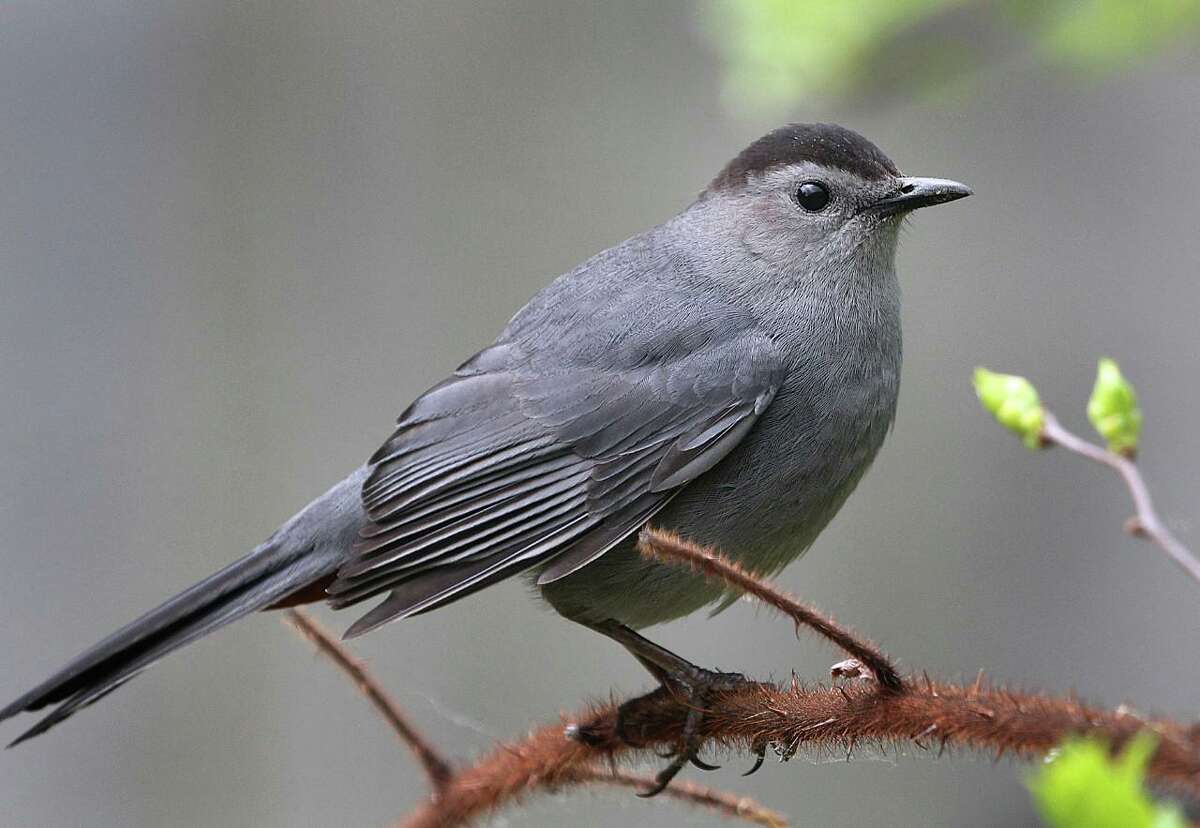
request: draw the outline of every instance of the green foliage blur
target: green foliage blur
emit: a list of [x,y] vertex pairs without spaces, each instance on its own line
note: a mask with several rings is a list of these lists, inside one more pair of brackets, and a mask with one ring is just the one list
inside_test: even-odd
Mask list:
[[1200,0],[829,0],[702,0],[705,28],[726,64],[725,96],[732,109],[761,113],[817,98],[908,87],[918,89],[968,77],[992,64],[1014,60],[1043,63],[1082,75],[1113,71],[1170,48],[1200,46]]
[[1070,740],[1055,752],[1027,783],[1037,809],[1048,828],[1186,828],[1187,823],[1176,808],[1154,802],[1144,791],[1145,770],[1156,747],[1156,740],[1152,734],[1144,732],[1134,738],[1119,756],[1111,757],[1107,746],[1095,740]]

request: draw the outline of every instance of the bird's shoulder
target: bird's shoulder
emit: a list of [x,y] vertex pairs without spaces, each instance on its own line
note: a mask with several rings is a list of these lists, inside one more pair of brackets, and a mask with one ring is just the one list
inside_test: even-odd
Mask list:
[[689,254],[675,243],[669,222],[597,254],[543,288],[510,321],[492,346],[459,367],[460,374],[493,371],[503,366],[520,374],[540,374],[579,369],[626,371],[691,359],[721,362],[740,349],[753,359],[774,349],[772,332],[753,309],[724,291]]

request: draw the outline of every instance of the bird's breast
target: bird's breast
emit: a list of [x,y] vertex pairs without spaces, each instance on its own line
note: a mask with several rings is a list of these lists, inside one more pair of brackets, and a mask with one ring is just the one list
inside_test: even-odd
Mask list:
[[785,331],[787,352],[795,356],[784,383],[773,402],[740,446],[721,464],[683,491],[664,517],[677,523],[673,528],[694,539],[719,546],[758,572],[774,572],[807,549],[836,513],[872,463],[895,417],[901,360],[898,297],[892,284],[882,283],[875,295],[809,297],[823,307],[807,306],[801,314],[809,323],[798,330]]

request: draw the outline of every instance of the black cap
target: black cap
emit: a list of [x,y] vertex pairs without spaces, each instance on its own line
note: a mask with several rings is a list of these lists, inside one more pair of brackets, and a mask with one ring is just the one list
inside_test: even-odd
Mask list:
[[879,180],[899,175],[896,165],[872,142],[855,132],[835,124],[791,124],[775,130],[752,143],[729,163],[709,185],[709,191],[729,189],[743,185],[751,174],[760,174],[777,167],[808,161],[823,166],[839,168],[869,180]]

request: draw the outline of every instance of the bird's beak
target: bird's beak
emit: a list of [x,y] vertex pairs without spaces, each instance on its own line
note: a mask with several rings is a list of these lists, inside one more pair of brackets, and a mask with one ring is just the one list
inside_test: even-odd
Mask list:
[[882,216],[889,216],[907,212],[923,207],[945,203],[972,195],[972,190],[965,185],[955,181],[943,179],[914,177],[902,177],[897,180],[898,188],[890,194],[872,205],[868,209]]

